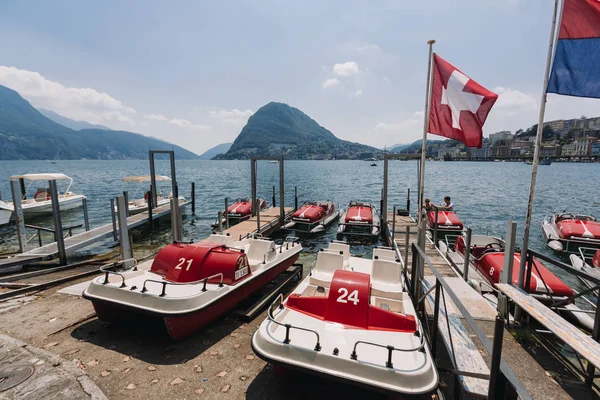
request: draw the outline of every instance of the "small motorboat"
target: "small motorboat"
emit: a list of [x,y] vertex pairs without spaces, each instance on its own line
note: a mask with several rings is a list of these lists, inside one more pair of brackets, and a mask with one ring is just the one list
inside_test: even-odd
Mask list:
[[600,223],[592,215],[583,215],[568,213],[555,213],[549,216],[546,216],[542,224],[542,234],[548,246],[557,252],[578,253],[578,247],[586,247],[600,249]]
[[191,244],[171,244],[162,249],[154,259],[128,271],[118,272],[103,270],[104,275],[94,279],[83,293],[84,298],[91,300],[98,318],[105,321],[113,321],[130,317],[132,313],[145,313],[162,319],[170,336],[176,340],[181,340],[213,321],[258,290],[292,265],[298,259],[302,246],[293,238],[279,246],[272,241],[259,238],[247,238],[238,241],[229,235],[212,234],[205,240]]
[[[580,254],[571,254],[569,257],[573,267],[582,271],[593,277],[600,279],[600,250],[581,247],[579,249]],[[589,289],[591,289],[597,285],[579,276],[576,277]],[[588,255],[591,254],[591,257]]]
[[[30,181],[21,200],[22,211],[25,218],[48,215],[52,215],[52,203],[49,187],[48,189],[44,183],[44,187],[38,187],[32,197],[28,199],[27,194],[34,182],[54,180],[60,181],[65,180],[69,181],[64,192],[58,191],[58,200],[61,211],[71,210],[82,206],[82,201],[86,196],[79,194],[75,194],[69,191],[73,183],[73,179],[63,174],[57,173],[43,173],[41,174],[28,174],[13,176],[9,177],[11,181],[19,181],[17,180]],[[0,225],[8,223],[14,210],[13,202],[5,201],[0,201]]]
[[331,243],[327,249],[319,252],[311,272],[284,301],[281,295],[271,306],[266,317],[252,337],[252,348],[259,357],[279,367],[296,369],[366,387],[392,395],[429,393],[437,389],[439,377],[424,337],[423,331],[409,296],[403,288],[401,281],[401,264],[392,249],[376,248],[372,259],[350,256],[348,244]]
[[[123,178],[123,182],[132,182],[140,184],[137,191],[134,195],[133,198],[128,200],[128,206],[129,214],[132,215],[138,214],[148,210],[148,197],[147,199],[148,192],[145,191],[146,186],[143,185],[151,182],[151,175],[146,176],[130,176]],[[153,209],[161,206],[169,204],[173,194],[169,193],[166,197],[161,193],[157,193],[156,205],[153,205]],[[155,175],[155,181],[159,182],[171,181],[171,178],[161,175]],[[186,200],[183,196],[179,196],[179,200]],[[117,206],[114,207],[114,212],[117,212]],[[144,196],[141,196],[142,192]]]
[[369,165],[372,167],[376,167],[377,165],[378,164],[374,162]]
[[438,210],[437,215],[437,224],[436,221],[436,214],[435,210],[427,212],[427,220],[429,229],[433,230],[437,228],[438,232],[446,233],[447,232],[451,232],[455,233],[463,230],[463,224],[455,212],[451,211],[446,211]]
[[[534,257],[530,283],[527,292],[546,306],[561,305],[560,315],[587,330],[592,331],[594,324],[593,319],[579,308],[574,302],[574,291],[554,274],[539,260]],[[499,283],[504,264],[505,252],[505,241],[499,238],[483,235],[471,235],[470,266],[476,270],[476,274],[472,273],[469,283],[487,299],[493,302],[496,301],[494,284]],[[452,251],[443,241],[439,242],[441,250],[452,263],[461,269],[464,263],[465,245],[465,233],[457,237]],[[520,267],[520,254],[514,253],[512,283],[517,285]]]
[[363,201],[351,201],[348,206],[347,209],[342,212],[341,219],[337,233],[337,238],[341,239],[345,236],[363,237],[375,240],[377,239],[380,233],[380,218],[374,205],[369,202]]
[[549,159],[544,159],[539,161],[539,165],[545,165],[547,166],[552,164],[552,161]]
[[311,233],[318,233],[322,232],[333,222],[338,219],[340,214],[338,210],[336,210],[334,202],[329,201],[319,201],[315,202],[306,202],[291,216],[291,221],[284,226],[285,229]]

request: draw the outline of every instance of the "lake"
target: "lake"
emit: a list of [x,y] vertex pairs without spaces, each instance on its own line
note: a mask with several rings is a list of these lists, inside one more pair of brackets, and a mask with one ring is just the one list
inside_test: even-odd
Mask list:
[[[526,211],[532,166],[521,163],[499,162],[427,162],[426,166],[425,195],[438,205],[446,195],[451,197],[457,213],[465,225],[472,228],[474,234],[505,235],[507,220],[518,222],[518,246],[520,242]],[[98,161],[92,160],[66,161],[58,160],[55,165],[48,161],[0,161],[0,191],[4,199],[11,200],[9,176],[26,173],[61,172],[75,179],[71,191],[85,194],[88,198],[89,219],[92,227],[110,222],[110,199],[128,189],[130,197],[149,189],[122,182],[122,178],[129,175],[148,175],[149,161]],[[364,161],[285,161],[285,206],[293,206],[295,185],[298,191],[299,203],[311,200],[332,200],[342,209],[352,199],[372,200],[378,207],[383,179],[383,161],[376,168]],[[250,161],[198,161],[178,160],[176,164],[179,194],[189,198],[191,181],[196,182],[196,218],[187,208],[184,224],[185,240],[199,240],[209,235],[217,212],[223,209],[225,196],[231,199],[250,196]],[[540,228],[544,216],[554,211],[563,210],[599,215],[600,197],[600,163],[555,163],[549,166],[539,166],[530,242],[530,247],[550,255],[554,255],[544,244]],[[406,207],[407,189],[411,189],[411,213],[415,210],[417,186],[417,161],[390,161],[388,207]],[[157,250],[170,241],[170,225],[167,221],[153,231],[143,227],[133,233],[135,256],[141,256]],[[260,161],[258,165],[258,195],[271,201],[273,185],[278,191],[278,165]],[[301,258],[307,266],[315,259],[314,253],[335,237],[335,226],[322,236],[301,239],[307,250]],[[18,250],[15,224],[0,228],[0,253]],[[82,211],[77,210],[64,213],[63,226],[83,223]],[[109,240],[98,246],[79,252],[75,258],[106,251],[115,245]],[[169,175],[169,163],[160,159],[157,163],[157,174]],[[52,218],[25,221],[34,225],[52,226]],[[170,186],[167,181],[163,191],[168,194]],[[43,185],[34,182],[31,191]],[[367,247],[352,250],[367,253]],[[576,280],[564,279],[575,286]],[[47,235],[46,242],[52,239]]]

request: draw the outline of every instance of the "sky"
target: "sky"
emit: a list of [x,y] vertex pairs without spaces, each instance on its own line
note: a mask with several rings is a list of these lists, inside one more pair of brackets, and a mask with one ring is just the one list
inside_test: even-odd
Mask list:
[[[553,1],[543,0],[299,1],[273,0],[233,1],[104,1],[100,2],[32,0],[0,3],[0,84],[16,90],[35,107],[50,109],[66,117],[157,137],[200,153],[218,144],[234,140],[252,114],[272,100],[294,105],[340,138],[379,147],[411,142],[422,137],[429,38],[437,40],[433,50],[479,83],[500,95],[483,129],[485,136],[497,131],[522,129],[537,123],[550,30]],[[549,95],[545,120],[600,116],[600,100]]]

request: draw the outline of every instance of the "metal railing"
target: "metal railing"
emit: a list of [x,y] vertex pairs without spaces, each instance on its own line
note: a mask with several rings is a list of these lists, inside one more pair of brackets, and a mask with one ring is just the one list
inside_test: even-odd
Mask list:
[[[166,296],[166,287],[169,285],[180,286],[197,284],[203,282],[203,286],[201,292],[207,292],[207,284],[210,279],[220,276],[221,280],[218,286],[219,288],[223,287],[223,273],[218,273],[213,275],[196,281],[188,282],[173,282],[162,280],[146,279],[143,284],[143,289],[142,287],[141,293],[147,292],[146,284],[147,282],[162,284],[162,289],[161,293],[158,297],[162,297]],[[131,288],[134,290],[134,287]]]
[[315,331],[310,329],[294,326],[290,324],[284,324],[277,321],[273,315],[273,309],[276,307],[283,310],[283,296],[284,295],[280,294],[276,299],[271,305],[268,310],[267,316],[270,321],[277,325],[286,328],[286,336],[283,343],[288,344],[291,342],[290,333],[291,329],[302,330],[300,331],[310,332],[316,335],[317,341],[313,351],[318,352],[322,349],[320,342],[320,335]]

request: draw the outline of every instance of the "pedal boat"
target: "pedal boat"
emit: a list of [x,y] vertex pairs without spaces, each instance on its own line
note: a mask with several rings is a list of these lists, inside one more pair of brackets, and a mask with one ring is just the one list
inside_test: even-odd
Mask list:
[[83,297],[91,300],[99,320],[112,321],[127,317],[134,313],[143,313],[159,317],[163,320],[169,334],[175,340],[183,339],[216,319],[262,287],[295,263],[303,247],[293,239],[277,247],[273,241],[255,238],[248,238],[238,241],[229,235],[212,234],[206,240],[191,244],[171,244],[162,249],[152,262],[124,272],[104,271],[104,275],[94,279],[83,293]]
[[[569,256],[571,264],[573,267],[597,279],[600,279],[600,250],[589,248],[580,247],[579,249],[580,255],[572,254]],[[577,276],[580,281],[589,289],[599,286],[582,277]]]
[[435,210],[427,212],[427,221],[429,229],[434,230],[437,228],[438,232],[447,233],[452,233],[459,232],[463,230],[463,224],[455,212],[451,211],[444,211],[440,210],[437,212],[438,216],[436,222],[436,214]]
[[346,209],[342,213],[340,222],[337,233],[337,239],[340,240],[345,236],[356,237],[364,237],[369,239],[376,240],[380,233],[380,218],[374,205],[369,202],[355,201],[351,201]]
[[284,226],[285,229],[311,233],[311,234],[324,232],[329,225],[337,219],[338,219],[340,215],[339,211],[335,209],[335,203],[328,201],[318,201],[316,202],[306,202],[291,216],[291,221]]
[[[227,209],[227,213],[223,212],[222,226],[224,226],[228,220],[230,226],[235,225],[239,223],[252,217],[252,200],[249,198],[237,198]],[[269,203],[265,200],[260,198],[258,200],[260,210],[264,210],[270,207]],[[218,225],[218,218],[216,223],[210,225],[215,229]],[[224,217],[226,213],[227,217]]]
[[565,213],[556,213],[546,217],[542,224],[542,234],[548,246],[557,252],[578,253],[578,247],[584,247],[600,249],[600,223],[592,215],[581,215]]
[[295,369],[365,387],[392,395],[429,393],[437,389],[439,377],[425,340],[423,331],[407,292],[403,290],[401,279],[401,265],[393,251],[379,248],[375,249],[373,259],[350,256],[348,244],[331,243],[328,249],[318,253],[313,269],[286,300],[281,296],[269,307],[267,319],[263,321],[251,339],[252,348],[259,357],[278,366]]

